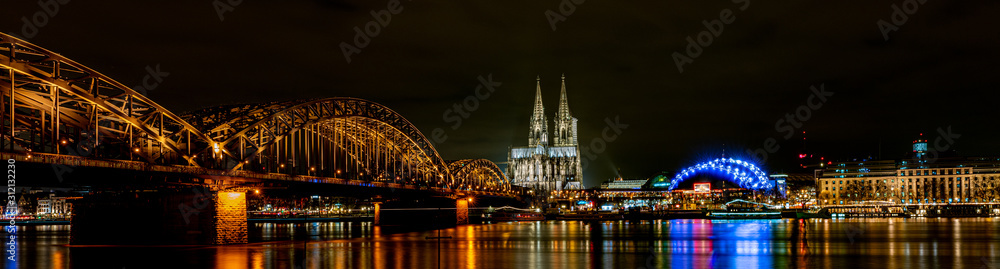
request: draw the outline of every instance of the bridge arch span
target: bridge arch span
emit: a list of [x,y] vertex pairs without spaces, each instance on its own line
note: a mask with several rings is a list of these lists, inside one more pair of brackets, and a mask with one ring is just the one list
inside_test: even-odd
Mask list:
[[373,180],[406,182],[416,179],[439,186],[449,186],[453,181],[447,165],[423,134],[401,115],[380,104],[357,98],[339,97],[258,104],[232,105],[203,109],[182,116],[218,142],[201,151],[209,153],[195,158],[204,165],[231,170],[246,170],[262,172],[276,171]]
[[[510,184],[496,165],[486,160],[465,160],[453,163],[446,163],[424,135],[401,115],[380,104],[362,99],[344,97],[216,106],[178,116],[131,88],[64,56],[0,32],[0,151],[18,154],[27,160],[52,163],[91,158],[101,161],[129,160],[129,169],[168,169],[229,175],[266,174],[270,173],[382,182],[387,186],[398,184],[420,187],[462,188],[488,190],[510,190]],[[33,154],[46,156],[43,160],[30,160]]]
[[[114,158],[111,153],[124,153],[127,158],[159,164],[174,164],[199,165],[188,157],[193,148],[203,147],[212,143],[211,139],[175,114],[121,83],[59,54],[0,32],[0,91],[4,92],[0,105],[4,124],[0,133],[4,139],[2,147],[5,151],[22,152],[40,152],[61,154],[88,155],[94,154],[104,158]],[[85,144],[68,153],[67,145]]]
[[494,162],[484,159],[467,159],[455,161],[449,163],[449,168],[455,181],[455,186],[457,189],[470,190],[497,190],[506,191],[510,190],[510,184],[509,180],[498,166]]

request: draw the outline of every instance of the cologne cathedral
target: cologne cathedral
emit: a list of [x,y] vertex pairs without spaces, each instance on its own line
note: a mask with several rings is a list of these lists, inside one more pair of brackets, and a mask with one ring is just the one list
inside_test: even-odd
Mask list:
[[536,92],[534,108],[530,123],[528,146],[518,147],[512,147],[508,157],[507,175],[513,184],[534,189],[536,193],[544,195],[552,191],[575,189],[581,189],[582,171],[577,132],[577,119],[572,116],[568,104],[565,79],[562,75],[562,83],[558,110],[553,121],[554,125],[553,134],[550,141],[549,130],[549,124],[546,119],[541,93],[540,78],[536,83]]

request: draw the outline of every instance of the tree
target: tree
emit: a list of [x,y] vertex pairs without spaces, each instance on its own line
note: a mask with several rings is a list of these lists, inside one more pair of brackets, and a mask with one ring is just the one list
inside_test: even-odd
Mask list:
[[1000,178],[995,177],[985,178],[985,177],[977,183],[974,187],[972,195],[973,198],[979,199],[982,201],[987,201],[1000,200]]
[[827,190],[823,190],[818,196],[817,198],[819,201],[823,201],[825,200],[827,201],[832,198],[831,192]]
[[888,187],[884,179],[882,180],[874,179],[876,180],[869,180],[866,186],[867,191],[865,194],[865,200],[884,200],[888,199],[889,192]]
[[851,180],[844,188],[841,199],[852,202],[856,202],[861,201],[864,194],[865,190],[866,181],[862,180]]
[[888,186],[884,180],[876,179],[870,179],[868,180],[852,180],[846,185],[843,194],[845,200],[855,202],[886,200],[890,196]]

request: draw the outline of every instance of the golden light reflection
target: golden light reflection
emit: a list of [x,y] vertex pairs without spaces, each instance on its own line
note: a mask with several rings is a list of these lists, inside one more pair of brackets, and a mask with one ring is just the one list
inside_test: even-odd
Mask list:
[[246,268],[248,263],[248,250],[246,245],[234,245],[232,246],[228,246],[217,248],[216,257],[215,268],[229,269]]
[[466,244],[466,258],[465,268],[476,268],[476,262],[477,264],[476,256],[477,250],[475,246],[476,238],[475,229],[474,231],[473,226],[465,226],[461,227],[465,230],[465,238],[463,239]]
[[251,268],[256,269],[261,269],[265,268],[264,265],[264,257],[263,253],[259,251],[256,251],[251,254],[250,260],[250,264]]
[[57,251],[53,253],[52,263],[53,267],[54,268],[64,268],[66,267],[65,260],[65,256],[63,252],[61,251]]
[[[981,239],[996,237],[1000,226],[996,219],[963,219],[960,223],[952,219],[811,220],[786,220],[778,222],[682,220],[620,223],[567,221],[518,222],[481,225],[464,225],[442,230],[442,235],[454,237],[442,241],[441,268],[566,268],[631,267],[635,264],[644,265],[646,260],[657,261],[654,267],[696,268],[730,264],[751,267],[843,267],[845,262],[830,257],[877,257],[879,263],[888,268],[939,268],[962,267],[980,267],[980,261],[994,261],[1000,249],[1000,242]],[[319,223],[320,241],[304,242],[300,240],[187,248],[179,253],[203,259],[197,267],[222,268],[435,268],[438,260],[436,240],[427,240],[426,235],[436,235],[436,231],[385,233],[387,227],[355,222]],[[38,267],[61,268],[87,262],[82,257],[86,246],[74,246],[80,249],[42,249],[36,252],[45,260],[37,263]],[[263,223],[255,225],[254,238],[286,238],[292,232],[302,233],[302,229],[285,229],[295,225]],[[865,230],[855,235],[854,242],[848,241],[848,223]],[[218,203],[240,196],[221,192]],[[148,248],[152,251],[163,251],[169,255],[178,255],[178,251],[162,248]],[[57,239],[38,239],[48,245],[64,244]],[[932,242],[936,238],[961,238],[961,241],[943,240]],[[38,226],[37,231],[52,232],[50,227]],[[771,228],[756,234],[748,231],[763,231],[763,225]],[[936,254],[949,259],[932,259]],[[809,232],[795,237],[795,232]]]

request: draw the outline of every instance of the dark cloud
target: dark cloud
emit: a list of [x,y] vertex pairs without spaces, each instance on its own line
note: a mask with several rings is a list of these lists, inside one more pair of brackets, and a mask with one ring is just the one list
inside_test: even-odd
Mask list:
[[[338,45],[354,41],[355,30],[373,19],[369,11],[385,9],[387,1],[244,1],[220,20],[211,1],[73,1],[63,6],[30,41],[67,56],[130,85],[138,84],[146,66],[158,64],[171,75],[149,96],[165,107],[181,112],[219,104],[337,96],[366,98],[388,105],[426,132],[445,127],[450,139],[437,147],[447,159],[482,157],[505,162],[507,147],[525,144],[536,75],[541,75],[548,114],[555,114],[560,74],[566,72],[572,111],[580,120],[580,136],[585,143],[600,135],[606,117],[617,117],[631,126],[598,157],[586,174],[588,185],[608,178],[618,166],[626,176],[643,177],[662,170],[673,170],[726,148],[759,147],[765,138],[777,137],[782,147],[767,164],[777,170],[795,166],[789,159],[802,149],[801,140],[782,140],[774,122],[806,103],[810,86],[823,84],[836,94],[800,128],[809,132],[807,150],[840,158],[882,153],[886,159],[902,156],[914,134],[949,126],[964,136],[955,145],[966,155],[996,155],[1000,145],[994,138],[996,111],[998,29],[992,26],[1000,4],[992,1],[928,1],[885,41],[875,22],[892,14],[891,6],[904,1],[797,2],[753,1],[743,12],[731,1],[585,1],[553,32],[543,12],[558,9],[561,1],[402,1],[403,10],[348,64]],[[670,54],[685,50],[685,38],[706,30],[703,21],[717,19],[722,9],[734,9],[735,20],[679,74]],[[504,84],[456,129],[450,130],[441,113],[474,92],[478,76],[489,74]],[[18,1],[3,5],[0,30],[20,35],[24,18],[42,10],[35,1]]]

